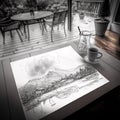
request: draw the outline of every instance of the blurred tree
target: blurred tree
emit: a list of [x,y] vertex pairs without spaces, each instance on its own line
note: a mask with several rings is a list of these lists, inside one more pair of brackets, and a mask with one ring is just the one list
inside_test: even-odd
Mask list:
[[37,9],[39,10],[43,10],[49,5],[49,1],[47,0],[38,0],[37,3]]

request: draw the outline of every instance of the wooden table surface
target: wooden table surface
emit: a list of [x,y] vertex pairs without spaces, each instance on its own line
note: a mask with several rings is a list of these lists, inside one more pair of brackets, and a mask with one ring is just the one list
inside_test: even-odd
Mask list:
[[34,11],[34,16],[31,15],[30,12],[22,13],[17,14],[12,16],[11,19],[13,20],[26,21],[33,20],[40,19],[44,18],[53,14],[51,11]]
[[[5,59],[0,61],[0,107],[2,111],[1,112],[1,118],[4,120],[25,120],[25,118],[23,110],[19,97],[16,86],[12,71],[11,69],[10,62],[13,61],[29,57],[36,55],[53,50],[64,47],[70,45],[78,52],[78,50],[76,44],[72,43],[68,43],[66,44],[57,46],[42,50],[38,51],[34,51],[27,54],[19,55],[15,57]],[[107,78],[110,82],[99,88],[82,97],[67,105],[51,114],[44,118],[42,119],[49,120],[60,120],[64,118],[78,110],[84,107],[88,104],[100,97],[106,93],[110,91],[116,87],[120,85],[120,61],[116,59],[102,50],[103,49],[99,49],[103,54],[103,56],[99,63],[100,64],[92,65],[92,66],[96,68],[101,74]]]

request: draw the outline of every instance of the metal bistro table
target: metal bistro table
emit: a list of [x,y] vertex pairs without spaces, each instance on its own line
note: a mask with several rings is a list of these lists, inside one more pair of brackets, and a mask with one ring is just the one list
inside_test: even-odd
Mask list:
[[[26,25],[28,32],[28,40],[30,40],[30,36],[29,25],[29,21],[34,20],[38,20],[40,22],[42,19],[43,21],[43,25],[44,23],[44,18],[45,18],[53,14],[51,11],[34,11],[34,13],[32,16],[30,12],[23,13],[17,14],[12,16],[11,19],[14,20],[20,21],[25,24],[26,24]],[[26,34],[25,26],[24,29],[24,30]]]

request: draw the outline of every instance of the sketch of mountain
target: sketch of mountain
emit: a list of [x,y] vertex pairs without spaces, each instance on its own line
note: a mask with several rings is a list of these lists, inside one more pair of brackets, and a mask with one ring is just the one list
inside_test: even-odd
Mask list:
[[[76,80],[80,80],[80,79],[96,72],[96,70],[90,66],[88,65],[81,65],[83,66],[79,66],[75,68],[68,70],[64,70],[57,68],[52,69],[44,76],[40,78],[29,80],[28,83],[26,83],[23,87],[19,89],[19,93],[21,97],[22,101],[22,103],[26,106],[27,110],[30,109],[35,106],[41,102],[43,102],[41,101],[49,98],[45,97],[46,98],[42,99],[42,96],[52,91],[56,90],[56,89],[71,83],[75,81]],[[38,98],[39,96],[39,102],[37,101],[36,103],[35,99]],[[54,97],[53,96],[53,94],[50,96],[49,94],[49,97]],[[32,104],[31,106],[31,102],[35,104],[34,105]]]

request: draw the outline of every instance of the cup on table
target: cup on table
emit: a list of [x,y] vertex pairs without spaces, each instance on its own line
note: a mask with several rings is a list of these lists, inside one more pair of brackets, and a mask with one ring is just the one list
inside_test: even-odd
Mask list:
[[93,62],[101,58],[103,55],[101,52],[99,52],[97,48],[91,47],[90,49],[89,47],[88,53],[88,57],[89,61]]

